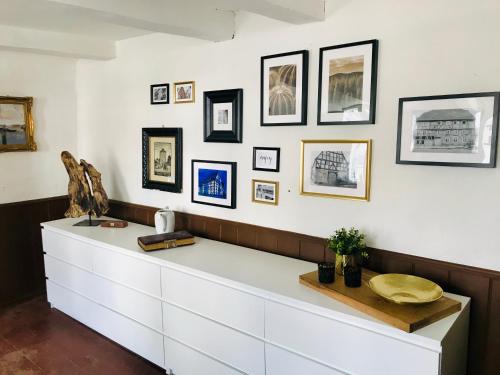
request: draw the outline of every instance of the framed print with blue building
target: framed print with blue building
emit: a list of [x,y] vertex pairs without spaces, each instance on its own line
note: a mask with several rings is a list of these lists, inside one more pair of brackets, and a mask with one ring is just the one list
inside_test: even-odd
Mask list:
[[236,170],[237,164],[233,162],[210,161],[204,160],[192,160],[192,202],[228,208],[236,209]]

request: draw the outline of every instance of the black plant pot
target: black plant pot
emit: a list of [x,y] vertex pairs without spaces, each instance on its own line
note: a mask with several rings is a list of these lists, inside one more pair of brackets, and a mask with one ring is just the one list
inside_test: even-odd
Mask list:
[[358,267],[348,266],[344,268],[344,283],[346,287],[360,287],[361,285],[361,267]]
[[322,262],[318,263],[318,279],[320,283],[333,283],[335,280],[335,264],[331,262]]

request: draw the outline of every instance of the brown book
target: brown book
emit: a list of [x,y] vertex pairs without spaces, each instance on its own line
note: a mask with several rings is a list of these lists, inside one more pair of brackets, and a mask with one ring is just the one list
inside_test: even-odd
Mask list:
[[139,237],[138,242],[139,246],[145,251],[149,251],[156,250],[174,248],[180,246],[190,245],[195,243],[193,235],[186,231],[178,231],[176,232],[159,234]]
[[108,220],[101,223],[101,227],[118,228],[124,228],[128,226],[128,222],[127,221],[117,220]]

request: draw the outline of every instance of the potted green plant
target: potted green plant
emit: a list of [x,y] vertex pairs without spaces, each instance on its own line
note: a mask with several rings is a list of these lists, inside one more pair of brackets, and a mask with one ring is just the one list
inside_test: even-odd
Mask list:
[[352,228],[348,230],[341,228],[334,233],[328,240],[328,247],[336,253],[336,267],[337,273],[344,276],[345,285],[349,287],[359,287],[361,284],[361,269],[362,259],[368,257],[368,253],[365,251],[366,247],[364,239],[364,235],[358,229]]

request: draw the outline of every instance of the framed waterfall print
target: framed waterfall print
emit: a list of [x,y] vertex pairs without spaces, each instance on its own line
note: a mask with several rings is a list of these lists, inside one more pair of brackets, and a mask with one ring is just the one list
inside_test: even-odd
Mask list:
[[298,51],[278,54],[261,57],[261,126],[307,125],[308,69],[308,51],[302,50]]
[[378,46],[377,39],[359,42],[320,48],[318,96],[318,125],[375,124]]
[[231,89],[229,90],[221,90],[204,92],[204,142],[210,142],[242,143],[243,105],[243,89]]
[[0,96],[0,152],[19,151],[36,151],[37,147],[34,138],[34,123],[32,115],[32,111],[33,97],[12,97]]
[[411,164],[495,168],[496,159],[497,137],[499,122],[499,92],[480,93],[404,98],[399,99],[399,109],[396,164]]
[[197,203],[233,209],[236,208],[236,174],[237,166],[236,162],[211,161],[205,160],[192,160],[191,181],[191,199],[193,203]]

